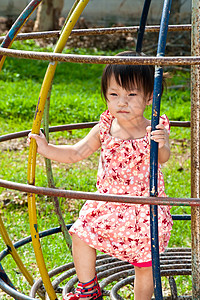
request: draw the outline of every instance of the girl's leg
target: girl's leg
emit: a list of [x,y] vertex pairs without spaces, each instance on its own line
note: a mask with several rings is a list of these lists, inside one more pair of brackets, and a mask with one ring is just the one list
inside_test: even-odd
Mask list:
[[153,294],[154,288],[153,284],[153,280],[152,267],[138,267],[134,266],[135,270],[135,274],[134,291],[134,299],[137,300],[151,300],[151,298]]
[[93,279],[95,275],[96,255],[96,249],[92,248],[82,240],[75,234],[73,234],[72,237],[72,248],[74,263],[77,275],[78,278],[80,282],[84,283],[89,281]]
[[79,282],[75,292],[71,292],[66,294],[63,298],[63,300],[78,300],[82,299],[89,300],[91,299],[102,300],[102,294],[98,282],[95,270],[96,260],[96,250],[90,247],[75,234],[72,234],[72,248],[74,263],[77,275]]

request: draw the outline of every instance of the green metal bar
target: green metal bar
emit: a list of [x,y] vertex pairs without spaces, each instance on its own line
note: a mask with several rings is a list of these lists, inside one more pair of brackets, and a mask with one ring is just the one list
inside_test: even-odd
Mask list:
[[[72,241],[69,233],[66,227],[65,222],[63,218],[59,202],[58,197],[54,196],[55,197],[50,197],[54,205],[54,207],[58,220],[63,235],[67,245],[71,253],[72,253]],[[49,142],[49,113],[50,103],[51,87],[46,101],[44,112],[44,116],[43,118],[45,135],[48,142]],[[45,158],[46,174],[47,172],[48,187],[53,188],[55,188],[55,184],[54,183],[52,167],[51,162],[49,159]]]

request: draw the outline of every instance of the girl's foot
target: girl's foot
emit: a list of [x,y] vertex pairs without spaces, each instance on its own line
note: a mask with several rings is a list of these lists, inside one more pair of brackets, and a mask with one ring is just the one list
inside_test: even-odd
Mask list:
[[79,282],[77,287],[75,293],[70,292],[63,297],[63,300],[77,300],[81,299],[90,300],[103,300],[102,295],[99,284],[97,278],[96,274],[95,277],[90,281],[86,283],[83,283]]

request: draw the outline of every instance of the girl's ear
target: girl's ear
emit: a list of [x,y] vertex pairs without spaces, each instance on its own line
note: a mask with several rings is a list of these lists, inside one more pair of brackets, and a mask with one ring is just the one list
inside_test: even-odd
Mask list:
[[151,105],[153,100],[153,91],[151,95],[150,93],[149,99],[148,97],[146,105]]

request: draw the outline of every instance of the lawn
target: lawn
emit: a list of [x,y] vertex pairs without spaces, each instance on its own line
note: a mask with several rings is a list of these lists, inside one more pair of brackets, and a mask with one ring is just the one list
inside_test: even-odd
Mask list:
[[[100,82],[103,66],[99,65],[63,63],[59,63],[56,72],[51,96],[50,125],[54,125],[94,121],[98,121],[100,115],[106,107],[100,96]],[[0,130],[2,135],[31,128],[38,97],[41,86],[47,66],[46,62],[7,58],[0,76]],[[166,192],[169,197],[190,197],[190,129],[172,127],[170,136],[171,150],[171,158],[162,168],[165,178]],[[190,120],[190,70],[172,68],[165,69],[171,75],[167,80],[168,88],[162,97],[161,114],[166,113],[170,120]],[[58,188],[96,192],[95,187],[99,153],[95,153],[86,160],[72,165],[53,163],[54,180]],[[16,241],[30,234],[27,206],[27,198],[26,194],[0,188],[2,205],[1,212],[5,225],[12,240]],[[1,172],[0,178],[26,184],[27,178],[27,166],[28,148],[26,144],[26,137],[0,144],[1,154],[0,168]],[[71,256],[61,234],[52,237],[43,239],[42,245],[45,261],[49,270],[72,260]],[[58,225],[58,223],[51,200],[46,197],[38,196],[37,201],[38,225],[40,231]],[[190,247],[191,242],[190,231],[190,221],[175,221],[172,232],[169,247]],[[79,200],[59,199],[63,216],[67,224],[74,222],[84,201]],[[88,133],[88,129],[67,132],[50,134],[50,140],[54,143],[73,143]],[[20,287],[22,291],[27,291],[28,286],[12,260],[9,256],[3,262],[4,267],[16,285]],[[23,261],[34,276],[39,276],[31,244],[18,250]],[[47,182],[43,158],[37,155],[36,186],[47,186]],[[176,277],[179,293],[191,294],[191,278]],[[35,50],[42,50],[32,42],[17,42],[13,45],[18,49]],[[190,207],[172,207],[172,214],[190,214]],[[96,50],[69,49],[69,51],[81,54],[87,53],[99,55],[103,53]],[[5,244],[0,236],[0,250],[5,249]],[[146,112],[146,118],[152,116],[149,108]],[[53,51],[49,47],[46,51]],[[1,297],[6,300],[6,295]]]

